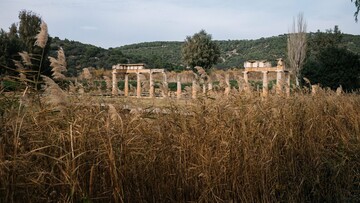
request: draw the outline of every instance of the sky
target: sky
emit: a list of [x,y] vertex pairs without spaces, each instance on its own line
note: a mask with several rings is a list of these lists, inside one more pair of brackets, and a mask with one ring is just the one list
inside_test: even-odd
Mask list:
[[37,13],[48,25],[49,34],[54,37],[72,40],[105,48],[114,47],[141,42],[164,41],[184,41],[186,36],[190,36],[204,28],[215,40],[237,40],[276,36],[289,32],[292,26],[293,19],[301,12],[306,20],[308,32],[324,31],[338,25],[341,31],[349,34],[360,35],[360,20],[357,24],[354,19],[355,6],[351,0],[0,0],[0,28],[7,31],[11,24],[19,22],[18,15],[20,11],[25,9]]

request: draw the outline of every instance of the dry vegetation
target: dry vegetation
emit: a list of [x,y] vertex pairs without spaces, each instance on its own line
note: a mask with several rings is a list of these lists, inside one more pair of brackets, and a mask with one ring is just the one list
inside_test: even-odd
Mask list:
[[[57,58],[50,58],[54,81],[50,78],[41,76],[46,86],[43,92],[38,90],[41,66],[33,82],[27,78],[28,70],[18,61],[19,69],[18,85],[24,87],[24,93],[6,92],[0,87],[0,202],[360,202],[360,96],[355,94],[337,94],[319,89],[315,96],[299,92],[289,97],[271,95],[265,99],[253,93],[240,93],[236,90],[229,92],[227,96],[222,93],[190,100],[156,99],[146,100],[126,98],[117,100],[104,97],[96,98],[88,96],[91,89],[101,90],[92,86],[93,77],[88,67],[81,76],[89,83],[69,82],[65,91],[62,71],[66,72],[66,62],[61,48]],[[36,45],[44,48],[48,34],[41,31],[37,37]],[[99,73],[107,82],[107,90],[111,87],[109,77]],[[23,53],[22,58],[25,65],[31,55]],[[146,111],[128,110],[140,106]],[[218,73],[219,78],[229,77]],[[43,22],[42,31],[47,28]]]
[[129,113],[120,103],[104,106],[99,103],[85,104],[87,97],[69,97],[66,103],[42,102],[41,106],[30,97],[18,97],[2,94],[0,100],[0,202],[201,202],[360,202],[360,96],[353,94],[346,94],[339,96],[331,92],[320,91],[316,96],[298,93],[289,98],[278,96],[271,96],[265,100],[257,96],[239,94],[217,99],[199,98],[188,105],[177,104],[172,100],[161,100],[168,103],[166,111],[159,113],[148,111],[141,113]]

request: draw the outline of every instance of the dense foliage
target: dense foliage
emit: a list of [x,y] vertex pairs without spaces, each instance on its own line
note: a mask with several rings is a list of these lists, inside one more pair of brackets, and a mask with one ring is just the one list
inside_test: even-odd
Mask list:
[[201,30],[200,32],[196,33],[192,36],[188,36],[185,41],[182,47],[182,59],[185,65],[193,69],[196,66],[200,66],[206,70],[210,69],[213,65],[217,64],[220,54],[220,50],[216,42],[212,42],[212,37],[209,33],[208,35],[205,30]]
[[[32,11],[22,10],[19,14],[19,23],[18,27],[15,23],[11,25],[8,32],[7,32],[2,29],[0,31],[0,74],[13,75],[18,73],[15,71],[18,67],[15,66],[14,60],[21,61],[22,59],[19,54],[19,52],[27,52],[30,58],[31,64],[25,67],[27,70],[33,70],[35,75],[39,68],[42,75],[46,75],[50,74],[49,62],[47,59],[48,54],[50,50],[50,46],[52,38],[50,37],[48,38],[46,46],[42,48],[38,46],[34,46],[36,40],[35,36],[39,33],[42,20],[40,16]],[[32,72],[28,71],[28,77],[32,78]],[[41,57],[45,60],[40,60]]]
[[360,88],[360,59],[359,55],[353,53],[343,48],[331,47],[327,47],[329,48],[322,49],[316,57],[313,57],[306,63],[302,73],[304,77],[308,78],[312,83],[316,84],[320,84],[325,87],[329,87],[335,89],[341,85],[343,89],[348,90],[354,90]]
[[311,48],[308,54],[308,58],[305,64],[302,72],[302,76],[305,77],[315,84],[320,84],[325,87],[329,87],[335,89],[341,85],[343,89],[348,91],[360,88],[360,56],[356,53],[351,52],[347,47],[342,44],[343,36],[337,26],[335,26],[334,30],[329,30],[324,33],[318,32],[317,35],[312,35],[309,42]]
[[354,14],[355,20],[357,23],[358,19],[358,15],[360,10],[360,0],[352,0],[350,1],[354,2],[356,9],[355,13]]

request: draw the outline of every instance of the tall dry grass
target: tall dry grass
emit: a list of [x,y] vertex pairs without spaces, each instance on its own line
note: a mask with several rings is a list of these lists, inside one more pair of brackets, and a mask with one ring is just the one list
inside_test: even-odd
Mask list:
[[189,105],[179,105],[169,100],[169,107],[162,113],[148,111],[141,113],[131,114],[119,105],[87,104],[76,99],[61,112],[45,104],[42,109],[35,106],[22,106],[15,97],[1,96],[0,123],[0,202],[199,202],[360,202],[360,96],[352,94],[345,94],[341,96],[327,92],[320,92],[316,97],[299,93],[289,98],[272,96],[264,100],[259,97],[248,95],[231,95],[227,98],[213,99],[200,98]]

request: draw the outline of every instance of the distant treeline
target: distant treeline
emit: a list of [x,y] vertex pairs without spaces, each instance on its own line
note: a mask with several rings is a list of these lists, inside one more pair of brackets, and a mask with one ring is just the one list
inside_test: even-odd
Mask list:
[[[147,42],[106,49],[92,45],[66,39],[62,40],[57,37],[51,37],[49,40],[49,56],[55,56],[59,47],[63,48],[65,52],[67,63],[67,76],[77,76],[85,67],[93,67],[97,69],[111,69],[112,65],[120,63],[145,63],[150,68],[163,68],[170,71],[183,70],[186,66],[182,63],[181,56],[181,49],[183,42],[167,42],[163,41],[153,42]],[[215,67],[221,69],[238,68],[242,68],[244,61],[252,59],[262,59],[269,60],[273,62],[278,58],[287,58],[287,34],[277,36],[252,40],[217,40],[221,51],[221,56],[219,62]],[[12,59],[20,57],[15,57],[16,50],[23,51],[27,49],[18,48],[13,44],[19,42],[11,38],[12,29],[8,32],[1,30],[0,37],[0,64],[12,64]],[[341,34],[341,39],[340,46],[356,54],[360,54],[360,35]],[[318,45],[312,43],[311,39],[321,35],[326,36],[327,32],[308,33],[309,47]],[[13,51],[9,50],[9,46],[15,47]],[[13,32],[16,33],[16,27],[15,27]]]
[[[150,68],[164,68],[168,70],[181,70],[185,68],[181,60],[181,47],[184,42],[147,42],[106,49],[79,42],[67,40],[62,40],[56,37],[52,39],[51,47],[51,51],[50,55],[55,54],[59,46],[63,47],[67,56],[68,68],[70,75],[76,75],[82,68],[91,67],[109,69],[115,64],[120,63],[145,63]],[[222,69],[233,68],[239,68],[243,66],[243,62],[250,59],[264,59],[274,61],[278,58],[286,58],[287,44],[287,35],[281,35],[273,37],[262,38],[255,40],[223,40],[215,41],[219,44],[221,51],[221,57],[219,63],[215,66]],[[354,53],[360,54],[360,35],[355,35],[343,34],[341,45]],[[309,39],[310,39],[321,33],[309,33]]]

